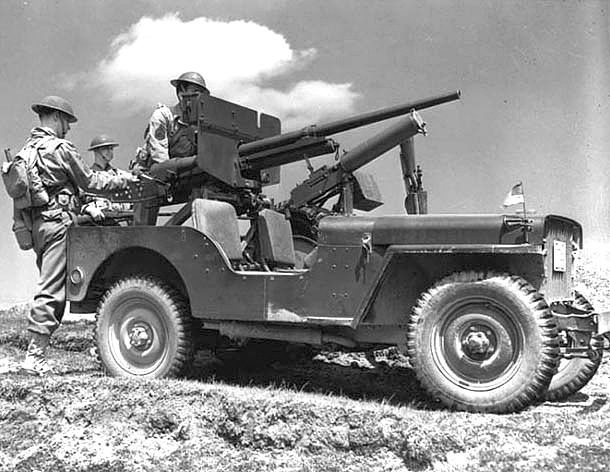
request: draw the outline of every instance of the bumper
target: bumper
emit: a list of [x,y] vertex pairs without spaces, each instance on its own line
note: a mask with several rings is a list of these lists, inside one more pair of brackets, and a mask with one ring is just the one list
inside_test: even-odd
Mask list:
[[554,315],[559,329],[562,330],[583,333],[588,333],[592,335],[610,335],[610,311],[599,313],[594,312],[584,313],[561,313],[554,310]]

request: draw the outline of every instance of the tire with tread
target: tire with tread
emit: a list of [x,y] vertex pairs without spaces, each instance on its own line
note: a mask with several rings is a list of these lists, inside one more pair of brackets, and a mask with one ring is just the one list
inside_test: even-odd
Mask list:
[[180,376],[191,363],[193,351],[193,344],[190,326],[191,320],[188,305],[179,293],[159,280],[148,276],[131,275],[116,282],[106,291],[98,306],[95,330],[98,357],[105,372],[110,375],[115,376],[150,378],[175,377]]
[[[569,359],[561,358],[557,372],[553,377],[545,396],[546,401],[561,401],[583,388],[593,377],[596,373],[602,361],[604,342],[602,336],[595,336],[591,339],[589,357],[585,358],[573,358]],[[590,302],[581,294],[576,291],[574,306],[580,310],[589,312],[595,310]],[[568,344],[572,343],[568,338]]]
[[457,272],[441,280],[421,295],[411,314],[407,332],[407,349],[410,361],[421,384],[435,400],[451,408],[475,412],[505,413],[518,411],[542,399],[559,362],[559,342],[555,320],[543,297],[524,278],[503,273],[479,271]]

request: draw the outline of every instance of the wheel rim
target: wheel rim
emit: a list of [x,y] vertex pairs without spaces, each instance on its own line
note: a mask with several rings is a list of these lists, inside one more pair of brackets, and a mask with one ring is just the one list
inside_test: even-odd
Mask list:
[[487,391],[492,390],[510,381],[518,371],[524,348],[524,331],[512,318],[510,308],[498,300],[479,297],[471,297],[444,308],[441,316],[442,323],[434,327],[430,341],[432,355],[437,366],[447,379],[460,387],[473,391]]
[[114,360],[120,368],[133,375],[144,375],[152,373],[162,365],[167,357],[170,348],[168,344],[170,337],[162,307],[147,297],[134,295],[119,303],[113,311],[109,321],[109,350]]

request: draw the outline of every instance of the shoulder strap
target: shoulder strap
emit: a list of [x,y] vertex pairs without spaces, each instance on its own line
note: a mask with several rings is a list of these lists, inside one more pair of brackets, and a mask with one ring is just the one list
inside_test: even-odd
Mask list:
[[[46,164],[42,158],[42,156],[40,152],[40,148],[44,146],[45,144],[50,143],[53,151],[60,145],[63,140],[54,136],[46,136],[41,138],[36,142],[32,146],[35,151],[34,161],[33,161],[32,165],[36,167],[38,172],[39,177],[44,186],[46,187],[47,183],[44,177],[44,173],[48,173],[48,169]],[[57,141],[52,143],[52,141]]]
[[41,139],[36,143],[36,149],[38,150],[45,145],[49,146],[50,150],[53,151],[62,145],[67,144],[71,145],[70,141],[53,136],[49,136]]

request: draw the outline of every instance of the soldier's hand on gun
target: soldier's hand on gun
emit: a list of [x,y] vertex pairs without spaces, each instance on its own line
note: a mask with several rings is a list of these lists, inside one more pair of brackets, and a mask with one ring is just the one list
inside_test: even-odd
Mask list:
[[136,163],[131,167],[130,171],[132,175],[136,177],[140,177],[145,171],[146,173],[146,169],[139,164],[137,163]]
[[93,204],[89,204],[83,208],[83,213],[88,215],[91,216],[94,221],[97,222],[103,221],[105,219],[105,215],[103,211],[95,205]]
[[125,178],[128,183],[134,183],[136,184],[141,182],[140,176],[143,174],[135,173],[132,169],[131,173],[125,173]]

